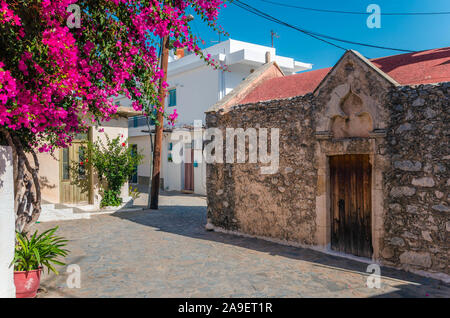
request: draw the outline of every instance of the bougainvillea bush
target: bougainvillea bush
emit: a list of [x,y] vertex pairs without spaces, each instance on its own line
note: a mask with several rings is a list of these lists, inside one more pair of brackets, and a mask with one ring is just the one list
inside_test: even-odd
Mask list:
[[[78,0],[0,0],[0,137],[3,143],[12,146],[15,151],[16,187],[16,203],[18,218],[18,230],[23,231],[25,225],[36,220],[40,212],[40,191],[38,179],[38,164],[36,152],[50,152],[57,147],[67,147],[71,142],[74,134],[84,132],[88,126],[101,120],[107,120],[118,110],[111,97],[121,94],[133,100],[133,108],[149,114],[163,110],[158,107],[158,90],[160,85],[167,86],[161,79],[162,75],[158,58],[160,39],[169,35],[173,48],[187,48],[215,67],[220,66],[208,56],[203,55],[197,43],[198,39],[192,34],[187,13],[193,13],[218,32],[222,32],[216,23],[219,11],[225,0]],[[167,114],[166,118],[170,121],[177,119],[175,114]],[[79,26],[73,5],[79,8]]]

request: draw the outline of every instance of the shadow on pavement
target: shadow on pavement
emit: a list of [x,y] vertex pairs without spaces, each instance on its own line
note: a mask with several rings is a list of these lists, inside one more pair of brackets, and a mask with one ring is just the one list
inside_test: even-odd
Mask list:
[[[165,198],[165,203],[160,205],[160,210],[148,210],[136,212],[115,212],[113,216],[140,224],[152,227],[158,230],[197,239],[218,242],[225,244],[232,245],[265,253],[271,255],[285,257],[311,263],[315,266],[330,268],[337,271],[346,271],[357,272],[369,275],[366,271],[368,264],[331,255],[308,249],[281,245],[263,240],[215,232],[209,232],[204,229],[206,222],[206,206],[188,206],[171,204],[170,196],[185,196],[179,193],[164,193],[170,198]],[[395,286],[399,291],[376,296],[380,297],[450,297],[450,285],[438,280],[424,277],[410,273],[385,267],[381,267],[381,273],[384,279],[400,280],[399,285]]]

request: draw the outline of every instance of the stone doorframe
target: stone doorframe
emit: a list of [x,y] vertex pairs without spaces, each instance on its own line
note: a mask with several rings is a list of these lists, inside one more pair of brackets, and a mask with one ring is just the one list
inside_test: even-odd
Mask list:
[[372,260],[379,260],[382,247],[381,244],[384,233],[384,216],[383,171],[385,170],[387,159],[383,152],[384,133],[380,133],[367,138],[332,139],[330,135],[316,134],[317,140],[317,145],[315,151],[315,163],[318,175],[317,179],[316,208],[316,238],[317,245],[327,251],[331,251],[331,218],[330,203],[331,199],[330,190],[330,179],[329,156],[351,154],[368,154],[370,158],[370,162],[372,166],[371,196],[371,213],[372,241],[373,251]]

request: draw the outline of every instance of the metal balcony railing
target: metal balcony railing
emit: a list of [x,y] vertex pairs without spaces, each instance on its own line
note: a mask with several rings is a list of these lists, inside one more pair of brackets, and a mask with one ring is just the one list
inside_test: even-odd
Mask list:
[[[128,120],[128,126],[129,128],[138,127],[147,126],[147,120],[146,116],[133,116],[135,117],[130,117]],[[154,125],[154,122],[152,121],[151,120],[150,125]]]

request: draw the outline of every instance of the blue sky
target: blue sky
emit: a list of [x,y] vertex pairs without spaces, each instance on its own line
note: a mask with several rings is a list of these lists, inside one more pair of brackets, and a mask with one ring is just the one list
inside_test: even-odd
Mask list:
[[[306,11],[298,9],[281,7],[258,0],[240,0],[279,19],[308,30],[348,40],[373,44],[383,46],[414,50],[422,50],[450,46],[450,15],[418,16],[381,16],[381,28],[369,29],[366,24],[367,16],[316,12]],[[228,2],[227,8],[223,9],[220,14],[219,22],[233,39],[271,46],[270,32],[272,28],[280,37],[274,40],[278,55],[290,57],[300,61],[314,64],[313,69],[317,69],[334,65],[344,51],[312,38],[299,32],[263,19],[244,10]],[[366,11],[367,6],[372,3],[380,6],[382,12],[450,12],[450,0],[323,0],[319,1],[307,0],[269,0],[299,6],[322,9],[346,11]],[[334,42],[348,49],[355,49],[367,57],[372,58],[402,53],[389,50],[383,50],[342,43]],[[218,39],[218,35],[211,31],[197,18],[193,24],[195,33],[199,34],[207,42],[202,47],[213,46]]]

